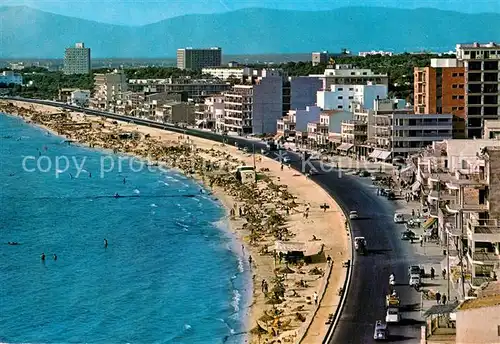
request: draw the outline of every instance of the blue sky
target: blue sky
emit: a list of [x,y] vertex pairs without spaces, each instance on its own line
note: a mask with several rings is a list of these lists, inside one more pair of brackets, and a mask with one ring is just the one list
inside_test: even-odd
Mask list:
[[428,7],[474,13],[481,12],[500,12],[500,0],[354,0],[210,0],[67,0],[1,0],[0,3],[7,5],[24,5],[50,12],[108,23],[130,25],[142,25],[185,14],[196,13],[217,13],[249,7],[261,7],[300,10],[324,10],[353,5],[407,8]]

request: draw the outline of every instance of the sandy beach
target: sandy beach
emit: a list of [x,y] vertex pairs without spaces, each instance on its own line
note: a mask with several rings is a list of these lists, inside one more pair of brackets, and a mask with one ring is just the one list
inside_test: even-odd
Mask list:
[[[270,158],[259,156],[255,157],[258,179],[257,183],[242,184],[237,181],[232,171],[239,166],[253,166],[254,156],[234,147],[195,137],[191,137],[168,131],[119,122],[82,114],[65,112],[58,108],[14,101],[0,101],[0,112],[21,116],[28,122],[45,127],[53,132],[85,145],[134,155],[155,164],[166,164],[203,183],[226,208],[230,230],[241,240],[244,254],[252,266],[253,296],[250,307],[246,310],[248,318],[249,343],[295,343],[304,336],[302,343],[321,343],[328,327],[327,323],[329,315],[334,313],[340,299],[336,292],[344,283],[346,271],[341,264],[350,258],[350,239],[344,226],[345,218],[339,206],[322,188],[306,177]],[[278,252],[284,247],[301,247],[306,253],[305,261],[287,263]],[[129,133],[131,137],[123,137],[123,133]],[[314,301],[317,292],[318,306]],[[313,313],[316,318],[311,322]]]

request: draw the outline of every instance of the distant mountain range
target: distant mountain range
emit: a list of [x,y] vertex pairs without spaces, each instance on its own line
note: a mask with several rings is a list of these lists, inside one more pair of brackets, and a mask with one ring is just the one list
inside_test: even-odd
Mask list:
[[375,7],[348,7],[329,11],[309,12],[253,8],[218,14],[186,15],[139,27],[111,25],[48,13],[22,6],[14,7],[0,7],[0,58],[62,58],[65,47],[72,46],[76,42],[83,42],[92,49],[92,57],[149,58],[174,57],[178,47],[203,47],[220,46],[225,54],[253,54],[309,52],[321,50],[338,51],[344,47],[352,51],[387,50],[396,52],[429,50],[436,51],[453,50],[456,43],[500,41],[500,13],[471,14],[425,8],[412,10]]

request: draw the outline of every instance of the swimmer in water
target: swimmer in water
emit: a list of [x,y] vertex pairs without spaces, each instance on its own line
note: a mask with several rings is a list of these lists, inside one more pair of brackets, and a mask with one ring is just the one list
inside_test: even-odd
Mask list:
[[118,193],[115,193],[114,198],[119,198],[120,197]]
[[91,172],[89,172],[89,178],[93,177],[92,176]]
[[73,176],[70,172],[70,178],[73,179]]
[[44,261],[45,261],[45,257],[46,257],[44,253],[42,253],[41,256],[41,260]]
[[126,184],[126,178],[123,178],[123,184]]
[[58,257],[57,256],[56,254],[53,254],[53,260],[56,261]]
[[108,247],[108,243],[107,239],[104,239],[104,247],[107,248]]

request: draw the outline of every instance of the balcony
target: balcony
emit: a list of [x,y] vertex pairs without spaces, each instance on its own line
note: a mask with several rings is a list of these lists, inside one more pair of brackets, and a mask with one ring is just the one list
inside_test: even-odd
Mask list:
[[457,213],[461,211],[464,212],[476,213],[479,212],[485,212],[489,210],[487,204],[462,204],[464,205],[456,204],[449,204],[445,206],[447,210],[452,213]]
[[469,238],[474,241],[495,243],[496,242],[500,242],[500,224],[497,219],[469,219],[467,222],[467,230]]
[[445,191],[431,190],[428,195],[429,200],[449,201],[456,201],[457,199],[457,195],[454,194],[449,192],[450,191]]

